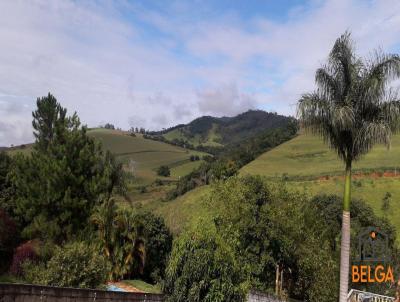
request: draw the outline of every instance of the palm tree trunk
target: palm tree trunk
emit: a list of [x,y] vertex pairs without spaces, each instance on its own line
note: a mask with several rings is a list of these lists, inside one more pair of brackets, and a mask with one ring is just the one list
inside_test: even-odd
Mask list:
[[343,204],[342,227],[341,247],[340,270],[340,281],[339,302],[347,302],[348,289],[348,285],[350,262],[350,215],[351,193],[351,161],[346,163],[345,187],[344,194]]

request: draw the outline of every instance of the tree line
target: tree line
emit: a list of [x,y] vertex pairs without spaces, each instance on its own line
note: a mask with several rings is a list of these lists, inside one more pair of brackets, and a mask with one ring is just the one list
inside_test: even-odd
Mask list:
[[203,156],[204,163],[187,175],[181,178],[177,183],[175,188],[168,192],[167,199],[173,199],[199,186],[209,184],[213,181],[222,179],[226,179],[238,173],[239,169],[263,153],[292,138],[297,135],[298,129],[298,125],[296,120],[292,119],[285,127],[265,130],[257,135],[237,143],[230,144],[222,148],[214,148],[214,156]]

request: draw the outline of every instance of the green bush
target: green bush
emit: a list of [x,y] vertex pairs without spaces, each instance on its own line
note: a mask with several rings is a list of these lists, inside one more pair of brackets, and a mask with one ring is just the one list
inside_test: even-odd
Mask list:
[[143,229],[143,236],[145,244],[145,263],[142,278],[151,283],[159,282],[164,278],[164,274],[167,263],[167,260],[172,248],[172,235],[166,225],[163,218],[157,216],[150,212],[145,211],[137,214],[136,219]]
[[312,302],[322,301],[327,302],[336,301],[338,266],[336,262],[335,252],[331,251],[330,240],[319,212],[309,206],[310,201],[303,195],[287,191],[283,185],[266,184],[260,177],[231,177],[227,180],[216,182],[208,204],[212,206],[214,215],[206,221],[200,221],[195,230],[186,231],[174,242],[166,273],[164,290],[171,301],[242,301],[248,290],[255,289],[266,292],[274,291],[277,265],[280,273],[284,275],[285,280],[279,295]]
[[245,294],[245,284],[241,284],[239,276],[240,263],[234,261],[233,255],[231,250],[221,243],[221,239],[212,227],[205,225],[194,230],[188,231],[177,238],[174,242],[174,246],[166,272],[166,277],[163,290],[168,296],[167,302],[199,301],[230,302],[243,301]]
[[170,175],[170,168],[167,166],[164,165],[160,166],[157,170],[157,175],[167,177],[171,176]]
[[54,254],[46,264],[42,263],[36,264],[29,262],[23,263],[24,276],[27,281],[34,284],[38,284],[65,287],[90,288],[98,288],[105,284],[107,278],[108,268],[104,257],[100,255],[90,246],[82,242],[76,242],[68,244],[61,248],[57,248]]

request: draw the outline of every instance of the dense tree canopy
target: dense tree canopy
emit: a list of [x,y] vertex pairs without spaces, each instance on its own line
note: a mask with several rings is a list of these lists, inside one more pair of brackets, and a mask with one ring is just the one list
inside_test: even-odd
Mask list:
[[26,238],[39,238],[60,241],[73,237],[85,228],[92,209],[99,199],[99,195],[109,195],[118,187],[123,187],[123,179],[122,166],[116,162],[111,154],[103,152],[101,146],[86,134],[86,127],[81,125],[77,115],[67,116],[65,110],[50,93],[47,97],[39,98],[37,102],[38,109],[33,113],[33,123],[36,140],[32,153],[28,156],[19,154],[14,157],[14,164],[10,177],[11,182],[15,192],[12,197],[12,213],[24,227],[23,234]]
[[10,201],[13,190],[12,189],[11,183],[9,177],[12,166],[12,160],[10,156],[5,152],[0,152],[0,208],[8,212],[12,211],[11,210],[11,206]]
[[174,302],[201,301],[229,302],[242,301],[244,296],[244,292],[240,285],[241,280],[238,267],[233,256],[233,251],[221,241],[213,225],[205,224],[183,234],[179,238],[175,240],[174,247],[170,258],[166,272],[166,278],[164,286],[164,290],[168,297],[167,301]]
[[[310,200],[304,195],[287,191],[283,184],[269,184],[259,177],[232,178],[215,184],[209,202],[215,213],[211,219],[201,221],[195,228],[188,231],[175,240],[166,275],[165,289],[171,301],[240,301],[251,288],[267,292],[276,292],[280,295],[306,301],[337,301],[338,297],[339,263],[338,259],[341,219],[341,199],[335,196],[318,196]],[[371,209],[360,201],[353,201],[353,215],[355,235],[364,227],[374,225],[389,234],[390,250],[396,255],[394,228],[384,219],[377,218]],[[388,286],[376,286],[376,292],[387,294]],[[358,248],[353,245],[353,253]]]

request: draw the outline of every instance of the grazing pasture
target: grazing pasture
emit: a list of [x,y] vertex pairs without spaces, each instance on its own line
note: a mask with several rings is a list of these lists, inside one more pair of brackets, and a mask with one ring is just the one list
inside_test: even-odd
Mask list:
[[100,129],[90,130],[88,134],[101,142],[104,148],[114,153],[124,164],[128,170],[133,171],[138,183],[148,184],[161,177],[157,176],[156,169],[162,165],[168,165],[172,170],[171,177],[166,179],[174,180],[186,173],[191,172],[191,168],[196,166],[191,163],[189,159],[191,155],[197,155],[201,157],[207,154],[200,152],[186,149],[161,142],[143,138],[142,134],[136,134],[136,138],[131,136],[125,132],[116,130]]
[[[263,154],[242,168],[240,174],[260,175],[270,177],[278,177],[282,176],[297,177],[318,177],[328,175],[342,175],[344,170],[344,166],[335,153],[327,147],[319,137],[310,135],[300,134],[295,138],[278,146],[272,150]],[[389,151],[383,146],[377,146],[361,160],[355,163],[352,171],[357,172],[383,171],[387,170],[400,171],[400,135],[395,135],[392,140],[392,146]]]
[[[343,191],[344,173],[344,166],[335,153],[326,146],[320,138],[310,135],[300,134],[295,138],[263,154],[240,170],[240,175],[261,175],[271,180],[284,181],[289,188],[305,192],[310,196],[320,193],[343,195]],[[374,210],[378,215],[387,216],[398,229],[400,229],[400,210],[398,206],[400,199],[400,135],[395,135],[392,140],[392,145],[390,150],[382,146],[377,146],[366,156],[354,164],[352,187],[352,197],[365,200]],[[382,211],[382,201],[387,192],[391,194],[389,210]]]

